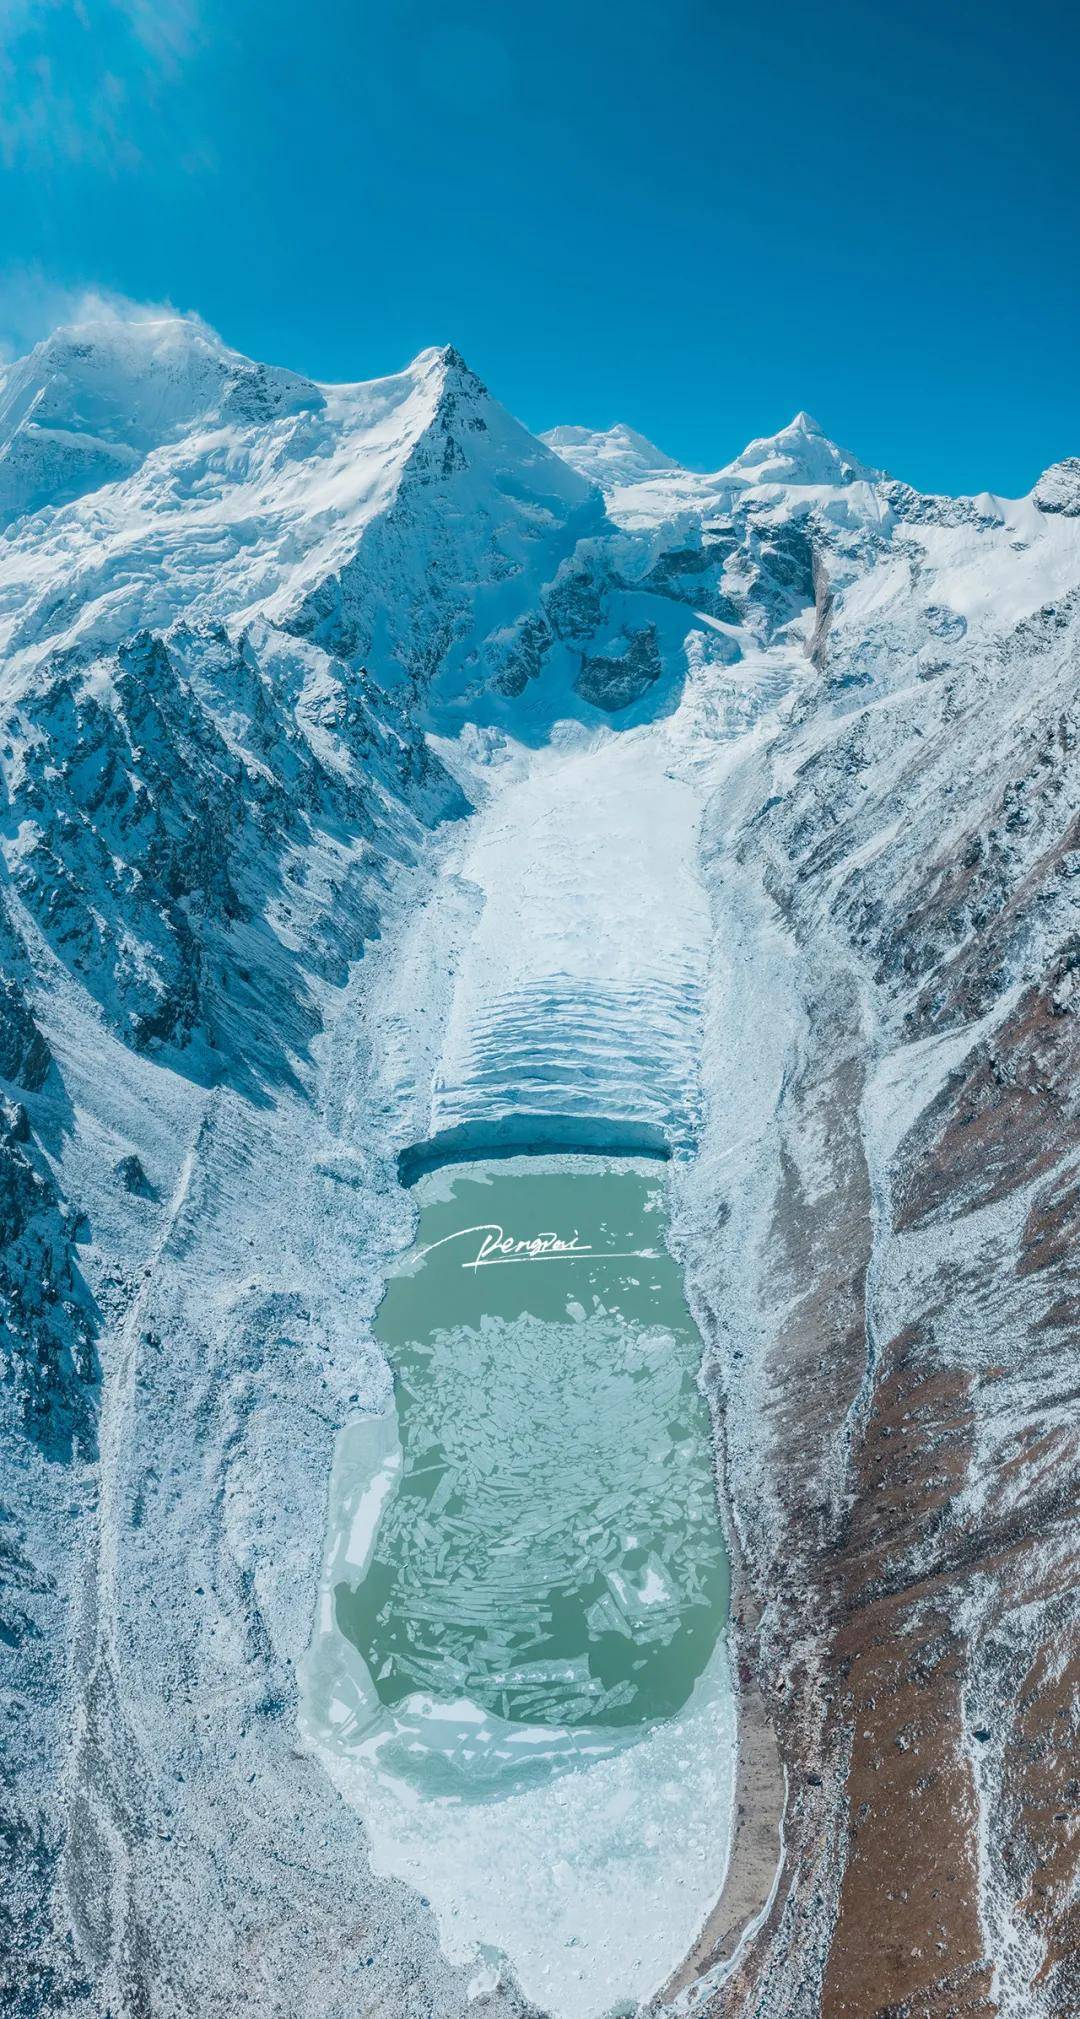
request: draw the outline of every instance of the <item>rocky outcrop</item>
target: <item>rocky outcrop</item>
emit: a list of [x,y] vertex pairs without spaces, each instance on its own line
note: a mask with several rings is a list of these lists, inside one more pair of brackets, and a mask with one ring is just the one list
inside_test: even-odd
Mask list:
[[31,1012],[22,988],[12,975],[0,976],[0,1077],[23,1089],[38,1091],[43,1085],[51,1064],[51,1055],[48,1045]]
[[1044,513],[1060,513],[1072,517],[1080,515],[1080,458],[1070,457],[1050,467],[1039,479],[1032,493],[1033,501]]
[[80,1450],[84,1457],[93,1448],[96,1312],[78,1265],[76,1242],[87,1234],[78,1211],[63,1203],[34,1144],[26,1109],[5,1100],[0,1105],[0,1364],[25,1433],[48,1458],[64,1461]]
[[627,634],[622,651],[614,655],[585,655],[573,687],[579,697],[608,713],[618,712],[638,702],[661,676],[662,666],[655,628],[647,628]]

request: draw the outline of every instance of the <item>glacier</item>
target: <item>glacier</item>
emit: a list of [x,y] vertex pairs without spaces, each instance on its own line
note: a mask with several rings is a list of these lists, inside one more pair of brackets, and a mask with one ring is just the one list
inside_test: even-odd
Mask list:
[[805,414],[713,474],[686,470],[627,427],[527,432],[450,347],[427,350],[394,378],[333,387],[243,358],[194,318],[62,329],[0,375],[0,650],[3,660],[0,1107],[4,1385],[7,1990],[23,2014],[441,2015],[529,2008],[496,1936],[470,1960],[445,1952],[426,1894],[373,1868],[363,1814],[338,1790],[298,1728],[298,1675],[312,1634],[334,1443],[346,1419],[386,1408],[389,1378],[370,1320],[416,1215],[398,1156],[455,1128],[650,1125],[668,1143],[671,1234],[698,1326],[735,1582],[729,1654],[738,1684],[737,1769],[724,1885],[683,1960],[648,1987],[667,2009],[814,2019],[916,2009],[1058,2019],[1077,2001],[1069,1744],[1076,1704],[1076,1357],[1080,480],[1068,457],[1021,499],[929,497],[855,459]]

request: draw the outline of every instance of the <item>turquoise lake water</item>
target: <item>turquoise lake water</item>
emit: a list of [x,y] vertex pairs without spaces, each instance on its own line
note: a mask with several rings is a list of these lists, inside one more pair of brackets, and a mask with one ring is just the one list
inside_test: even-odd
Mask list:
[[391,1279],[374,1328],[394,1374],[393,1416],[358,1421],[342,1464],[338,1519],[361,1539],[339,1550],[331,1587],[335,1628],[362,1659],[367,1709],[355,1732],[373,1743],[380,1767],[427,1794],[484,1801],[625,1746],[683,1710],[711,1658],[727,1616],[729,1570],[715,1494],[708,1412],[695,1380],[702,1345],[684,1300],[680,1269],[664,1245],[663,1190],[642,1167],[609,1169],[574,1160],[528,1167],[520,1160],[430,1176],[421,1183],[417,1242]]

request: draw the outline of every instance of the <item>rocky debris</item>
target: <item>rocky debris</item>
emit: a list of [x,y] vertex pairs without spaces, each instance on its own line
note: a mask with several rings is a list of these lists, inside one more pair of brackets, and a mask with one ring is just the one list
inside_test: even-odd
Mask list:
[[814,601],[814,627],[807,648],[808,657],[819,672],[824,670],[827,654],[828,636],[833,614],[833,596],[826,565],[820,550],[814,548],[812,556],[812,581]]

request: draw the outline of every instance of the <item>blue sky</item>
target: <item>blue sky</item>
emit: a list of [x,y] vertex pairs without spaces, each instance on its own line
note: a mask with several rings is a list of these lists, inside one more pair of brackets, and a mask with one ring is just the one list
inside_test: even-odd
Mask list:
[[403,0],[304,0],[2,0],[0,21],[0,343],[22,350],[90,288],[197,310],[241,350],[330,379],[390,372],[429,343],[454,341],[497,395],[532,427],[625,420],[689,463],[713,467],[805,406],[846,447],[927,489],[1025,491],[1045,464],[1080,449],[1080,171],[1075,102],[1080,33],[1066,4],[907,0],[902,7],[844,0],[738,8],[690,0],[514,7]]

